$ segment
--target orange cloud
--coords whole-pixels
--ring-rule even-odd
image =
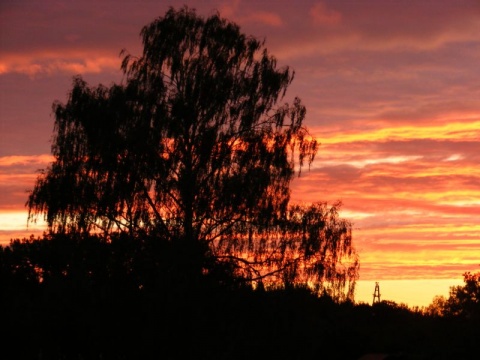
[[[320,199],[332,202],[340,198],[344,205],[342,214],[354,222],[353,236],[360,255],[362,279],[393,279],[423,277],[455,277],[478,266],[478,256],[480,249],[480,226],[478,220],[480,205],[480,174],[478,148],[480,136],[480,121],[477,113],[454,118],[449,116],[415,125],[401,122],[397,126],[372,123],[365,129],[353,126],[344,130],[334,128],[321,132],[318,138],[322,145],[311,172],[307,172],[293,182],[292,200],[302,202]]]
[[[44,75],[50,75],[59,73],[76,74],[98,73],[106,71],[119,70],[121,59],[117,56],[113,56],[74,52],[70,53],[68,51],[59,53],[51,52],[42,53],[12,54],[4,57],[0,62],[0,75],[11,73],[25,74],[29,76]]]
[[[51,163],[54,159],[52,155],[44,154],[39,155],[29,155],[31,156],[20,155],[6,156],[0,157],[0,173],[2,172],[1,169],[3,167],[7,167],[20,165],[43,164]]]

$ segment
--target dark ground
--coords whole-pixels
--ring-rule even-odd
[[[72,243],[43,243],[34,241],[1,249],[0,265],[1,351],[0,358],[5,359],[357,359],[368,353],[392,354],[395,359],[473,359],[479,357],[480,327],[479,320],[428,316],[393,303],[381,303],[374,306],[334,302],[326,296],[320,298],[301,288],[271,291],[254,291],[247,288],[219,285],[218,281],[203,279],[194,286],[185,287],[165,274],[157,259],[139,261],[134,259],[137,250],[128,244]]]

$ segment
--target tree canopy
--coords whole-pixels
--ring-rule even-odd
[[[469,272],[465,272],[463,275],[464,279],[464,286],[454,286],[450,288],[450,293],[448,297],[440,296],[436,296],[433,300],[432,304],[427,308],[427,313],[438,316],[459,317],[465,319],[472,319],[476,321],[480,321],[480,272],[473,273]]]
[[[152,236],[177,245],[181,258],[199,273],[211,271],[205,259],[226,267],[234,276],[248,281],[289,284],[301,282],[325,290],[324,283],[329,282],[335,293],[342,293],[346,283],[350,283],[347,292],[351,297],[358,270],[358,261],[352,244],[350,223],[338,217],[337,207],[320,203],[305,207],[290,205],[290,182],[303,166],[311,164],[319,146],[303,124],[306,110],[298,97],[288,102],[283,100],[295,74],[289,67],[278,68],[276,58],[269,54],[263,41],[241,33],[239,26],[222,18],[217,13],[205,19],[186,7],[179,10],[172,9],[142,29],[143,52],[139,58],[122,51],[124,80],[118,85],[90,87],[80,76],[75,77],[66,105],[56,101],[53,105],[55,121],[52,151],[55,161],[40,174],[27,202],[30,220],[43,213],[52,233],[101,233],[107,237],[115,233],[126,233],[133,237]]]

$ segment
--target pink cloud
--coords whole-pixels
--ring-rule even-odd
[[[310,15],[315,25],[334,25],[339,24],[342,20],[342,15],[339,11],[328,8],[326,4],[321,2],[314,5],[310,10]]]
[[[227,18],[231,19],[231,18],[235,17],[235,16],[239,9],[240,4],[240,0],[232,0],[234,1],[229,1],[222,3],[219,7],[219,12],[221,16]]]
[[[273,27],[278,27],[284,24],[283,23],[281,16],[277,13],[270,10],[271,9],[265,10],[258,9],[263,4],[256,4],[260,6],[251,7],[249,3],[241,3],[240,0],[236,0],[227,3],[223,3],[219,8],[219,12],[221,16],[243,25],[247,24],[261,24]]]
[[[283,23],[281,17],[277,14],[271,12],[259,11],[250,15],[243,19],[243,22],[257,22],[270,26],[277,27],[281,26]]]

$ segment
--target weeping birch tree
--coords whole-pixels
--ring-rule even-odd
[[[122,51],[124,80],[119,84],[91,87],[79,76],[75,77],[66,103],[54,102],[53,107],[55,121],[52,145],[53,163],[40,174],[27,202],[31,222],[42,214],[53,233],[101,233],[107,237],[117,233],[126,233],[134,237],[153,236],[173,244],[179,249],[189,276],[208,273],[211,262],[226,265],[235,277],[254,284],[293,284],[301,282],[318,290],[332,289],[351,297],[358,270],[358,262],[351,240],[351,225],[346,221],[338,218],[337,207],[328,208],[324,203],[303,207],[290,205],[290,181],[314,160],[318,145],[303,124],[306,110],[298,97],[286,101],[286,92],[295,75],[289,67],[278,67],[276,59],[266,50],[264,42],[242,33],[237,25],[222,18],[217,13],[205,19],[186,7],[179,10],[172,9],[142,29],[143,53],[138,57]]]

